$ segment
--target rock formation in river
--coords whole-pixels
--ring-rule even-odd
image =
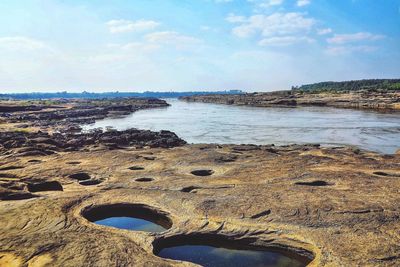
[[[323,106],[343,108],[348,108],[390,110],[400,110],[400,90],[395,91],[375,92],[364,91],[344,92],[328,92],[312,93],[292,91],[284,91],[260,93],[252,93],[233,95],[207,95],[183,97],[180,99],[191,102],[198,102],[224,104],[233,105],[246,105],[258,107],[285,107],[308,106]]]

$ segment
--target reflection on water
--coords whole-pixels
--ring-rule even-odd
[[[297,143],[318,143],[328,145],[341,145],[346,144],[355,145],[365,149],[386,153],[394,153],[400,146],[400,113],[381,113],[370,111],[321,107],[277,108],[267,108],[245,107],[199,103],[188,103],[174,99],[167,99],[172,107],[138,111],[124,118],[112,119],[106,119],[86,127],[86,129],[101,127],[112,126],[120,130],[134,127],[139,129],[160,130],[164,129],[172,131],[185,140],[190,143],[273,144],[279,145]]]
[[[306,265],[296,260],[277,253],[265,251],[261,251],[241,250],[221,248],[211,246],[195,245],[184,245],[182,246],[176,246],[162,249],[158,254],[158,256],[165,258],[177,260],[188,261],[207,267],[207,266],[218,267],[223,267],[227,266],[232,267],[252,266],[259,267],[265,266],[266,267],[298,267]]]
[[[112,217],[104,219],[95,221],[94,223],[105,226],[115,227],[115,228],[131,230],[139,231],[152,232],[162,232],[166,230],[165,228],[159,225],[149,221],[142,219],[131,217]]]

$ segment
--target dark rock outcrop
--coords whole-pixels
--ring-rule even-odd
[[[148,130],[129,129],[124,131],[111,130],[111,131],[96,130],[85,133],[56,133],[52,134],[41,132],[34,133],[24,132],[0,132],[0,151],[6,151],[12,149],[18,149],[17,152],[25,156],[42,155],[47,155],[62,151],[75,151],[89,146],[98,145],[105,145],[112,148],[118,148],[131,146],[140,147],[148,146],[154,148],[156,147],[169,148],[182,145],[186,143],[175,134],[169,131],[152,132]]]

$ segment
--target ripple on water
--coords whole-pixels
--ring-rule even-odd
[[[325,145],[354,145],[369,150],[386,153],[393,153],[399,148],[400,130],[400,113],[382,113],[370,111],[324,107],[272,108],[262,108],[201,103],[188,103],[168,98],[171,107],[161,109],[141,110],[123,118],[101,120],[90,126],[83,126],[84,129],[111,126],[121,130],[134,127],[142,129],[157,130],[165,129],[172,131],[189,143],[198,143],[265,144],[271,144],[284,145],[294,143],[300,144],[307,143],[319,143]]]

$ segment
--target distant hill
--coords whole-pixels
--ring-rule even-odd
[[[375,91],[400,90],[400,79],[370,79],[368,80],[358,80],[338,82],[324,82],[312,84],[303,85],[298,87],[296,86],[292,87],[292,91],[315,92],[330,92],[341,91],[339,92],[348,91],[358,91],[362,90],[369,91]]]
[[[198,92],[149,92],[151,91],[141,93],[135,92],[116,92],[94,93],[83,91],[85,92],[79,93],[69,93],[65,91],[64,92],[48,93],[26,93],[0,94],[0,99],[17,99],[21,100],[26,99],[68,99],[75,98],[98,99],[106,98],[135,97],[158,98],[176,98],[184,96],[200,95],[221,94],[240,94],[244,93],[240,90],[231,90],[229,91],[224,91],[208,92],[204,91]]]

